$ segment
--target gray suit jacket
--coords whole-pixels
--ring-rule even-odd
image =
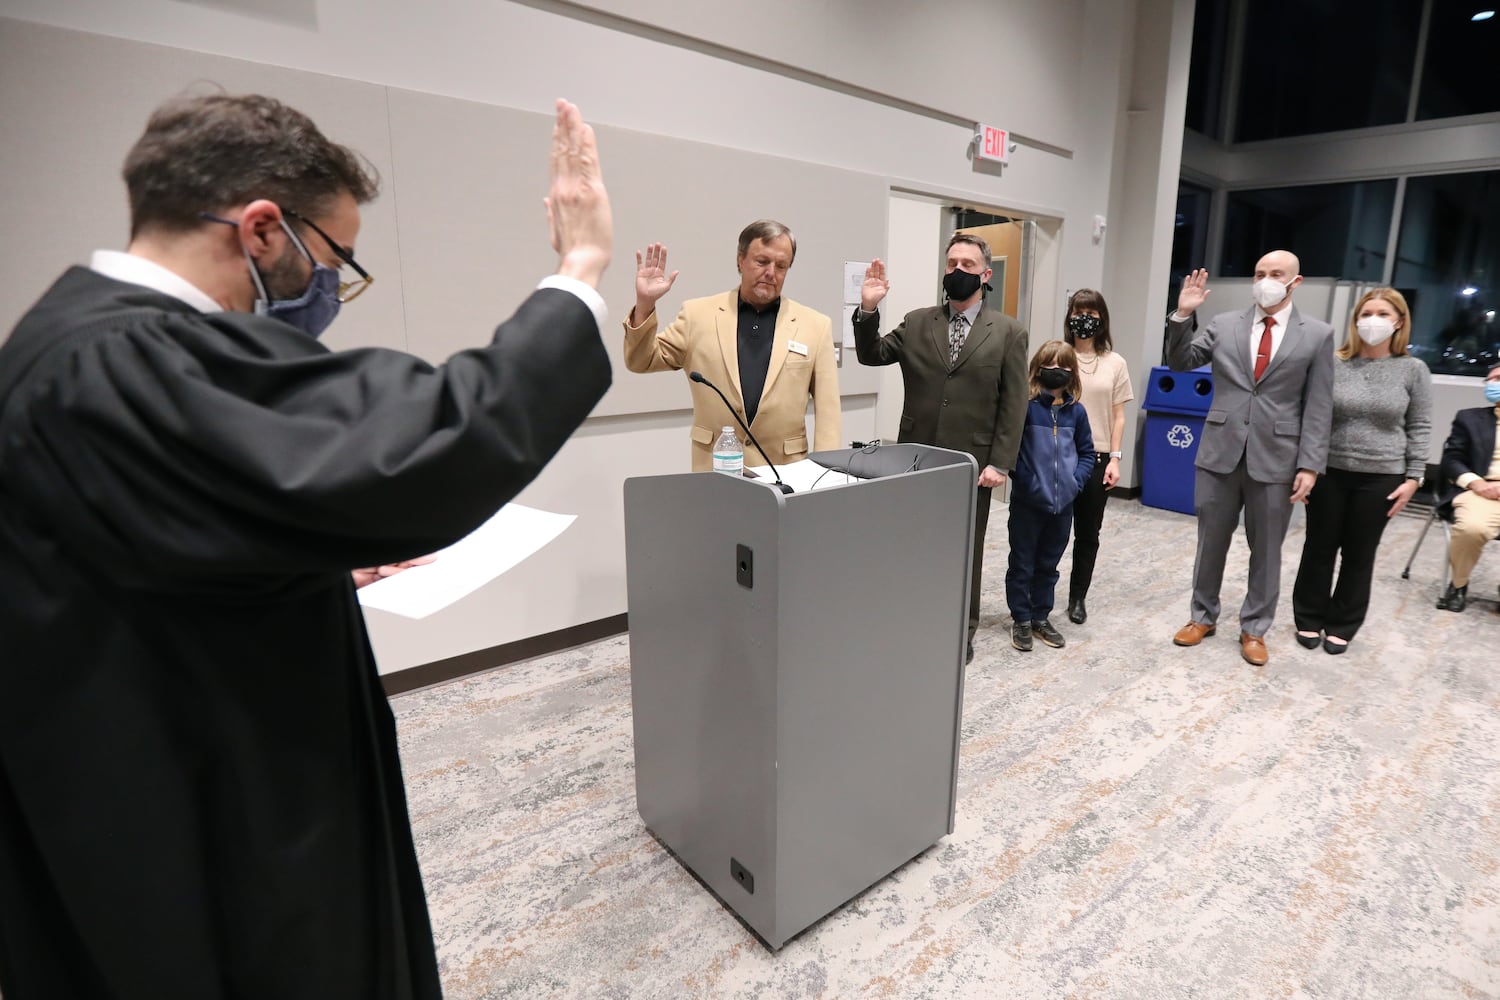
[[[1174,370],[1189,370],[1211,362],[1215,393],[1195,462],[1199,468],[1222,475],[1233,471],[1243,455],[1250,478],[1263,483],[1290,483],[1300,468],[1321,474],[1325,471],[1331,430],[1334,350],[1333,327],[1319,320],[1303,316],[1291,306],[1284,339],[1258,384],[1253,377],[1252,330],[1255,308],[1215,315],[1203,330],[1197,330],[1196,315],[1178,323],[1169,315],[1166,332],[1167,364]]]
[[[948,316],[944,305],[911,311],[891,334],[879,336],[879,312],[863,317],[856,308],[854,323],[857,357],[862,364],[876,366],[900,362],[905,392],[898,441],[926,444],[973,454],[981,470],[988,465],[1004,473],[1014,469],[1028,400],[1028,332],[1014,319],[988,307],[981,309],[951,371],[948,365]]]

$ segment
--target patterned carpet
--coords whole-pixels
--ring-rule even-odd
[[[1005,507],[994,509],[986,562],[985,619],[967,675],[956,832],[772,954],[657,843],[635,813],[627,639],[614,639],[395,698],[409,797],[448,997],[458,1000],[510,997],[985,998],[1445,998],[1500,997],[1500,618],[1495,601],[1500,553],[1487,553],[1470,587],[1481,598],[1460,615],[1433,610],[1442,568],[1442,536],[1430,535],[1407,582],[1399,575],[1422,521],[1398,517],[1382,547],[1369,623],[1344,657],[1300,649],[1292,640],[1288,603],[1303,535],[1300,514],[1285,545],[1284,588],[1268,666],[1254,669],[1239,658],[1233,610],[1243,596],[1246,555],[1242,535],[1231,555],[1222,632],[1195,649],[1174,648],[1169,637],[1186,620],[1194,534],[1192,518],[1120,501],[1110,505],[1087,625],[1054,616],[1069,645],[1022,654],[1010,648],[1004,601]]]

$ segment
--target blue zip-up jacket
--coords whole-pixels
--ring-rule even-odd
[[[1086,410],[1066,393],[1064,405],[1054,407],[1052,394],[1042,391],[1028,403],[1017,464],[1011,479],[1010,502],[1041,509],[1053,514],[1059,513],[1071,503],[1086,483],[1097,459]]]

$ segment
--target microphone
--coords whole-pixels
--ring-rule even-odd
[[[791,494],[795,491],[790,486],[782,482],[779,472],[764,451],[747,426],[721,391],[698,371],[693,371],[688,374],[691,381],[705,385],[717,394],[721,399],[730,413],[745,432],[750,442],[761,455],[771,469],[775,478],[775,486],[784,494]]]

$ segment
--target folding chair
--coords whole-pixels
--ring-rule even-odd
[[[1409,512],[1416,513],[1412,507],[1427,508],[1429,512],[1425,523],[1411,551],[1407,562],[1401,574],[1402,579],[1409,579],[1411,568],[1427,534],[1434,523],[1441,523],[1445,539],[1442,583],[1439,594],[1445,593],[1451,578],[1451,567],[1446,555],[1448,544],[1451,540],[1452,508],[1444,506],[1444,498],[1440,492],[1440,484],[1434,482],[1417,491],[1403,513]]]
[[[1412,501],[1403,512],[1412,511],[1412,506],[1430,506],[1430,512],[1411,552],[1401,575],[1403,579],[1409,579],[1411,568],[1427,534],[1435,522],[1441,524],[1444,536],[1443,576],[1439,591],[1438,608],[1444,607],[1442,602],[1451,582],[1451,563],[1447,554],[1451,543],[1454,515],[1452,506],[1447,503],[1457,491],[1440,493],[1437,483],[1425,488],[1414,494]],[[1472,596],[1468,599],[1471,603],[1477,598]]]

